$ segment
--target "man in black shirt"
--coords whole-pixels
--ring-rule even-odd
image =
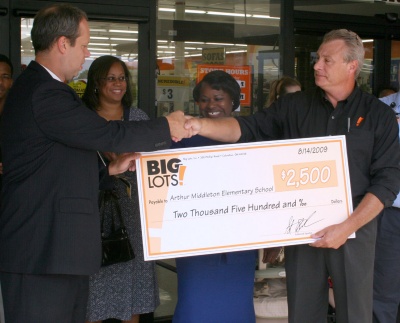
[[[336,135],[345,135],[346,139],[354,210],[351,216],[342,223],[330,226],[311,236],[317,240],[311,244],[286,247],[285,252],[289,313],[289,323],[304,323],[325,322],[328,306],[328,276],[332,278],[334,287],[337,321],[341,323],[372,322],[372,289],[376,224],[375,217],[386,207],[392,205],[400,187],[400,155],[397,122],[392,111],[373,96],[360,90],[355,83],[362,66],[364,58],[364,50],[361,39],[353,32],[343,29],[332,31],[326,34],[318,51],[314,71],[317,88],[311,92],[298,92],[286,95],[277,101],[269,108],[252,116],[214,120],[208,119],[192,119],[187,122],[186,127],[191,127],[193,132],[217,140],[227,142],[240,142],[281,139],[289,139]],[[347,240],[350,235],[356,231],[356,238]]]

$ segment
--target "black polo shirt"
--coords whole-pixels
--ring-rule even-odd
[[[288,94],[282,97],[268,108],[251,116],[237,118],[240,125],[242,135],[239,142],[303,138],[336,135],[345,135],[347,148],[351,184],[354,208],[368,191],[373,194],[386,206],[391,206],[400,188],[400,156],[398,126],[395,115],[389,107],[373,96],[356,87],[347,99],[339,102],[336,108],[325,98],[323,90],[317,88],[312,91]]]

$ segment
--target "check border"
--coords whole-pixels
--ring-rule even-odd
[[[214,146],[167,150],[150,153],[142,153],[137,163],[138,188],[145,260],[151,260],[262,248],[276,246],[310,243],[314,241],[309,235],[331,224],[342,222],[352,213],[352,203],[348,169],[345,136],[332,136],[300,139]],[[214,196],[222,191],[218,189],[220,182],[226,182],[227,187],[232,187],[232,192],[241,192],[231,174],[238,174],[237,170],[244,167],[253,179],[241,178],[244,194],[251,189],[245,189],[259,180],[256,172],[252,172],[253,168],[260,167],[260,160],[252,160],[254,151],[258,151],[263,156],[262,165],[267,164],[279,159],[279,166],[313,163],[334,159],[337,185],[319,183],[320,187],[305,187],[300,180],[292,182],[303,187],[293,189],[292,193],[266,192],[269,200],[274,200],[273,196],[296,196],[295,204],[302,200],[298,196],[307,196],[307,201],[312,201],[312,207],[309,212],[306,205],[285,208],[285,219],[294,209],[293,214],[305,213],[298,218],[293,217],[292,231],[283,237],[283,233],[273,238],[260,239],[262,233],[257,226],[260,220],[271,226],[282,226],[271,213],[282,214],[283,208],[257,212],[240,211],[244,206],[238,206],[239,217],[230,212],[222,213],[226,207],[233,212],[236,201],[259,199],[263,193],[232,197]],[[220,214],[214,214],[198,217],[189,211],[209,204],[213,205],[210,210],[222,210]],[[220,237],[229,236],[229,232],[224,232],[224,227],[241,236],[238,226],[245,231],[255,231],[256,238],[248,237],[239,239],[235,237],[225,240]],[[316,147],[328,147],[329,154],[299,154],[299,147],[303,148]],[[336,200],[319,205],[313,201],[313,195],[328,195],[337,196]],[[204,169],[211,164],[217,166],[228,165],[229,169],[221,175],[214,171],[210,174]],[[324,220],[312,219],[307,212],[314,214],[313,208],[320,214],[335,214]],[[213,185],[215,192],[210,187],[209,177],[218,178],[218,182]],[[279,154],[288,156],[269,156],[273,150],[279,148]],[[196,239],[210,240],[201,245],[194,243]],[[221,232],[220,236],[208,228],[218,227]],[[314,232],[305,230],[307,226],[311,227],[311,222],[315,228]],[[314,166],[314,180],[319,170]],[[297,160],[291,160],[297,150]],[[257,204],[268,208],[268,203]],[[197,231],[202,231],[202,238],[198,236]],[[200,205],[191,209],[188,205]],[[170,211],[179,208],[186,211]],[[178,199],[171,201],[171,196]],[[317,220],[322,227],[315,224]],[[196,201],[197,195],[202,197]],[[242,218],[246,213],[246,221]],[[185,231],[193,230],[191,234]],[[202,174],[195,176],[195,172]]]

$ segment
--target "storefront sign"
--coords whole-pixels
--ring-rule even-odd
[[[158,76],[157,81],[156,96],[158,108],[158,116],[166,115],[173,111],[175,106],[177,103],[182,104],[185,102],[188,102],[191,96],[190,86],[190,80],[188,77],[170,76]]]
[[[202,62],[205,64],[217,64],[221,65],[225,64],[225,48],[203,48],[202,51]]]
[[[214,70],[222,70],[226,72],[236,79],[241,88],[241,92],[240,105],[244,107],[245,106],[251,106],[251,66],[239,66],[217,65],[197,65],[197,83],[208,73]]]

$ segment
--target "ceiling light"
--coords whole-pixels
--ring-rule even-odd
[[[104,40],[108,40],[110,38],[108,37],[102,37],[94,36],[90,36],[90,39]]]
[[[208,42],[205,44],[210,45],[214,45],[229,46],[234,46],[234,44],[232,43],[216,43]]]
[[[175,9],[165,8],[160,8],[157,10],[161,11],[166,12],[175,12]]]
[[[252,15],[253,18],[257,18],[270,19],[280,20],[280,18],[278,17],[273,17],[266,15]]]
[[[176,48],[173,46],[156,46],[159,48],[171,49],[171,50]]]
[[[139,39],[124,38],[112,38],[114,37],[110,38],[110,40],[114,40],[125,41],[135,41],[135,42]]]
[[[242,17],[246,16],[244,14],[236,13],[221,12],[209,11],[206,13],[212,15],[229,16]]]
[[[206,12],[207,11],[199,10],[195,10],[187,9],[189,10],[185,10],[185,13],[200,14],[205,14]]]
[[[104,56],[106,54],[104,53],[91,52],[90,55],[91,53],[90,57],[100,56]],[[112,52],[109,53],[112,54]]]
[[[137,34],[138,32],[139,31],[129,30],[116,30],[110,29],[109,32],[122,33],[133,33]]]
[[[88,48],[89,51],[111,51],[116,52],[116,51],[115,49],[99,48]]]
[[[237,50],[235,51],[227,51],[226,54],[239,53],[243,53],[247,51],[245,50]]]

